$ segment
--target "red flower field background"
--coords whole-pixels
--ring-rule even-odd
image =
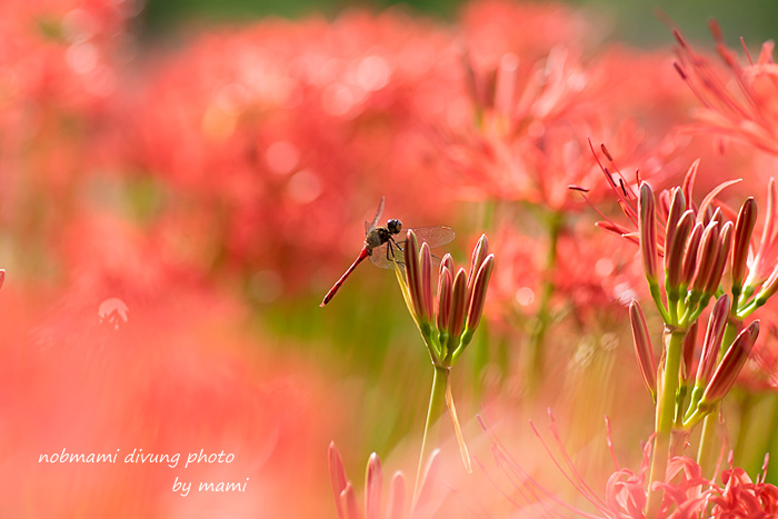
[[[778,517],[778,473],[766,454],[778,451],[778,315],[771,297],[778,289],[778,192],[778,74],[771,42],[753,41],[712,23],[709,39],[692,43],[669,21],[664,46],[649,51],[609,38],[608,16],[560,4],[480,0],[465,5],[453,21],[438,21],[400,9],[344,11],[337,16],[197,26],[159,43],[142,40],[137,33],[138,4],[128,0],[9,0],[0,19],[0,327],[0,516],[22,518],[580,517]],[[362,247],[363,228],[384,196],[385,218],[400,218],[408,228],[446,224],[458,237],[441,250],[408,244],[395,273],[361,264],[324,309],[318,304]],[[432,359],[439,391],[437,434],[424,425]],[[420,450],[430,472],[415,485]]]

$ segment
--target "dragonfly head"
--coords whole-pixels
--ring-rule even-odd
[[[402,224],[400,220],[396,219],[390,219],[387,223],[387,228],[391,234],[395,235],[400,233],[402,229]]]

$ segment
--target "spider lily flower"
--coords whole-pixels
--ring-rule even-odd
[[[735,228],[732,255],[732,289],[733,299],[732,316],[741,321],[767,302],[778,290],[778,217],[776,203],[777,192],[774,177],[768,183],[767,209],[758,247],[754,249],[751,245],[751,238],[754,233],[755,223],[757,216],[757,203],[751,198],[746,200],[740,210]]]
[[[644,446],[641,467],[635,471],[619,466],[610,436],[610,426],[607,420],[608,436],[607,444],[614,462],[615,470],[607,480],[604,496],[598,495],[580,473],[560,436],[552,415],[549,412],[551,440],[547,440],[533,423],[532,428],[552,462],[559,470],[558,479],[567,482],[577,495],[590,503],[589,510],[580,510],[578,503],[567,503],[534,479],[532,474],[525,469],[481,415],[479,422],[491,441],[497,470],[504,473],[515,488],[515,492],[510,494],[500,489],[515,507],[516,516],[561,517],[578,517],[590,519],[646,519],[645,508],[648,499],[647,482],[650,448]],[[709,480],[698,463],[686,456],[674,456],[668,461],[666,481],[656,481],[655,486],[661,493],[661,501],[655,516],[662,519],[702,518],[715,519],[750,517],[772,517],[778,506],[778,488],[766,481],[766,466],[754,481],[740,468],[731,467]]]
[[[700,126],[706,131],[718,134],[724,138],[738,140],[774,155],[778,154],[778,114],[775,107],[778,100],[778,90],[774,81],[777,67],[772,58],[774,42],[764,42],[757,62],[747,55],[748,64],[742,67],[731,49],[726,47],[719,25],[712,21],[710,28],[716,42],[716,48],[731,77],[723,78],[716,73],[708,60],[694,51],[680,32],[674,31],[678,46],[675,68],[702,105],[695,114]]]
[[[375,453],[370,454],[366,472],[365,497],[364,507],[361,509],[357,501],[353,485],[347,477],[343,462],[335,443],[331,442],[328,450],[330,477],[338,518],[343,519],[404,519],[409,517],[412,513],[406,488],[405,475],[400,471],[395,472],[389,484],[389,493],[385,508],[383,502],[384,476],[379,456]],[[424,503],[430,496],[430,489],[434,481],[435,470],[438,464],[440,450],[435,450],[429,458],[424,475],[422,498],[418,503]]]
[[[771,177],[768,184],[767,211],[759,245],[754,258],[749,264],[749,273],[744,283],[745,287],[754,287],[768,280],[778,268],[778,218],[776,202],[778,194],[775,183],[775,179]]]
[[[740,180],[723,182],[710,191],[698,206],[692,202],[692,192],[700,160],[694,162],[687,171],[682,185],[662,192],[656,197],[649,184],[639,180],[638,195],[619,179],[624,177],[617,169],[615,175],[600,161],[600,157],[595,153],[596,160],[617,198],[622,211],[632,223],[633,229],[608,220],[598,222],[597,225],[637,243],[640,247],[645,274],[652,297],[666,324],[676,328],[687,329],[693,324],[719,289],[722,278],[730,260],[735,225],[725,219],[724,214],[720,209],[712,210],[713,200],[721,191]],[[754,209],[749,201],[745,206],[739,229],[739,245],[745,241]],[[664,297],[659,285],[658,257],[663,257],[664,275]],[[741,244],[732,259],[742,257]],[[605,157],[612,162],[610,154],[604,151]]]
[[[665,279],[664,286],[667,297],[667,306],[663,303],[654,271],[654,263],[659,246],[655,234],[647,229],[655,226],[652,211],[644,208],[655,204],[653,194],[647,184],[641,185],[640,212],[640,244],[644,259],[644,267],[652,296],[666,323],[674,325],[689,326],[694,322],[718,288],[728,260],[733,226],[730,221],[721,226],[715,212],[704,229],[702,222],[696,221],[698,217],[692,209],[683,210],[686,204],[680,188],[673,190],[672,200],[668,214],[665,234],[664,267]]]
[[[405,275],[395,260],[393,264],[406,304],[428,350],[434,369],[433,382],[414,494],[414,502],[418,502],[421,480],[422,464],[430,448],[429,441],[430,432],[447,408],[450,414],[458,442],[464,467],[471,473],[471,462],[458,419],[450,385],[450,371],[471,340],[479,324],[494,263],[494,255],[488,253],[488,239],[482,235],[473,252],[470,273],[461,268],[454,274],[453,261],[448,253],[443,259],[440,266],[437,304],[433,304],[432,292],[431,253],[426,243],[419,246],[415,233],[408,230],[404,252]]]
[[[437,301],[433,305],[431,268],[432,260],[429,248],[425,242],[419,247],[415,234],[409,230],[404,254],[406,276],[399,275],[400,283],[406,298],[406,303],[430,352],[434,364],[441,367],[450,368],[470,342],[480,322],[490,278],[494,263],[494,255],[488,253],[488,241],[485,235],[481,237],[472,254],[470,271],[461,268],[454,274],[452,258],[447,254],[441,262],[438,279]]]

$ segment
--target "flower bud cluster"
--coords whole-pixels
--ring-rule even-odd
[[[405,277],[397,270],[407,305],[418,327],[432,358],[433,364],[439,367],[450,367],[458,359],[472,339],[482,316],[489,281],[494,263],[494,255],[488,253],[488,241],[485,235],[480,238],[473,252],[469,272],[462,268],[455,270],[451,256],[447,253],[441,262],[438,277],[437,299],[433,301],[432,276],[432,255],[426,243],[419,244],[414,232],[409,230],[404,251]]]
[[[696,348],[697,322],[690,327],[684,339],[682,358],[679,374],[681,383],[677,396],[677,412],[676,421],[683,429],[690,429],[706,415],[715,409],[730,390],[747,359],[759,333],[759,321],[754,321],[739,333],[730,346],[723,345],[724,336],[730,310],[730,297],[725,294],[717,300],[711,313],[695,371],[692,366]],[[636,355],[643,380],[655,401],[657,393],[657,364],[643,313],[637,301],[633,300],[630,306],[630,318]],[[691,398],[685,413],[681,414],[685,398],[691,386]],[[718,355],[724,349],[723,356]]]
[[[645,274],[654,300],[666,324],[677,327],[686,328],[694,323],[719,289],[722,277],[730,257],[736,226],[725,220],[720,209],[712,210],[705,203],[706,211],[695,210],[680,187],[670,190],[670,199],[664,235],[664,289],[666,296],[666,303],[662,300],[658,276],[659,244],[657,229],[656,202],[650,185],[644,182],[640,186],[638,204],[640,244]]]

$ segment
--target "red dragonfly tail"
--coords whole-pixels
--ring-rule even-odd
[[[369,256],[367,247],[363,247],[360,253],[354,262],[334,285],[326,295],[319,307],[324,307],[335,295],[346,279],[353,271],[357,266],[360,263]]]

